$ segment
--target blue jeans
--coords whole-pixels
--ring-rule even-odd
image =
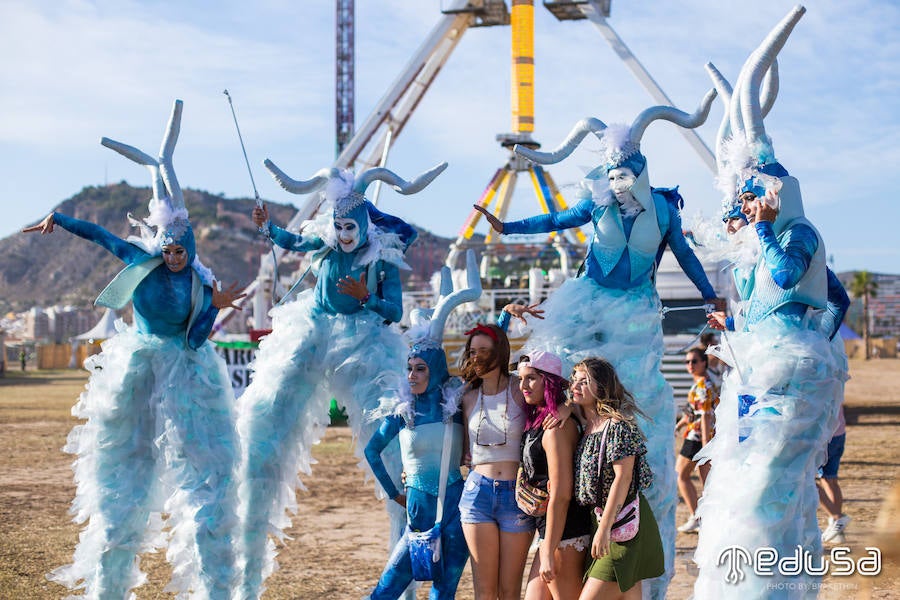
[[[459,506],[462,524],[495,523],[501,532],[516,533],[534,531],[535,527],[534,519],[518,508],[515,497],[515,480],[496,480],[488,478],[472,470],[466,480]]]

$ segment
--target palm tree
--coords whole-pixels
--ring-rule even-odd
[[[865,349],[865,360],[870,359],[869,330],[869,298],[877,296],[877,292],[878,284],[874,277],[867,270],[856,272],[850,285],[850,293],[856,298],[862,298],[863,304],[863,341]]]

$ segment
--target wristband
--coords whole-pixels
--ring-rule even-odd
[[[368,302],[371,297],[371,293],[368,293],[359,301],[361,306],[363,306]]]

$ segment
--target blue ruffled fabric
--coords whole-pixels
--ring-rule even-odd
[[[233,394],[225,365],[208,343],[194,351],[185,350],[183,337],[163,337],[142,333],[118,321],[119,334],[104,343],[102,353],[90,358],[85,365],[92,375],[72,414],[87,421],[71,430],[64,451],[78,456],[73,466],[77,490],[71,510],[77,523],[89,522],[83,531],[72,564],[56,569],[47,577],[72,589],[83,589],[85,598],[125,598],[147,578],[140,570],[138,553],[167,547],[166,556],[172,566],[172,580],[165,589],[178,597],[229,599],[237,580],[231,533],[236,525],[236,487],[232,477],[238,451],[233,418]]]
[[[644,493],[658,522],[666,557],[666,575],[652,584],[656,595],[664,596],[667,583],[674,573],[676,485],[672,444],[672,432],[675,416],[672,388],[665,380],[660,370],[663,346],[660,302],[654,286],[650,282],[625,290],[601,287],[588,277],[567,280],[543,305],[545,320],[533,320],[528,346],[543,348],[560,356],[564,362],[564,373],[580,360],[590,356],[599,356],[611,362],[625,387],[633,394],[639,407],[646,415],[637,420],[647,439],[647,460],[653,473],[653,485]]]
[[[383,397],[396,396],[402,382],[407,349],[396,329],[384,325],[383,317],[371,311],[362,311],[350,315],[329,313],[318,308],[313,290],[306,290],[295,301],[272,309],[273,331],[263,339],[253,365],[253,381],[239,400],[238,430],[245,447],[240,472],[240,496],[242,529],[238,542],[244,573],[238,597],[256,600],[264,590],[263,583],[275,568],[275,546],[268,534],[283,540],[285,530],[291,523],[289,513],[295,513],[297,506],[295,491],[303,486],[298,473],[310,474],[312,461],[311,446],[320,440],[329,421],[330,400],[334,398],[347,409],[354,438],[365,443],[375,432],[379,423],[366,420],[363,416],[377,409]],[[400,468],[399,445],[395,440],[382,454],[392,478],[399,482]],[[405,511],[397,504],[396,515],[392,513],[393,539],[400,537],[405,522]],[[360,466],[369,471],[360,446],[356,450]]]
[[[716,418],[716,436],[698,453],[697,460],[711,460],[712,467],[697,511],[702,520],[695,560],[701,568],[694,589],[696,598],[770,599],[816,597],[818,578],[802,574],[795,577],[778,576],[758,577],[744,564],[745,578],[737,583],[727,583],[728,562],[718,563],[724,549],[738,545],[752,554],[758,548],[771,547],[782,557],[792,555],[798,546],[813,555],[816,566],[822,547],[816,516],[818,496],[815,484],[816,469],[825,462],[825,450],[833,432],[847,374],[847,365],[839,335],[832,341],[805,319],[774,314],[745,332],[726,334],[725,342],[712,352],[734,367],[724,381]]]

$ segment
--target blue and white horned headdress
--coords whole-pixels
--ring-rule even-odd
[[[141,238],[131,237],[127,240],[138,245],[152,255],[159,255],[163,246],[174,244],[182,245],[187,252],[191,266],[196,270],[205,284],[210,284],[213,279],[212,272],[202,263],[197,255],[195,240],[185,204],[184,197],[176,176],[172,160],[179,133],[183,104],[181,100],[176,98],[159,154],[157,159],[134,147],[105,137],[101,138],[101,144],[115,151],[129,159],[148,168],[151,175],[152,198],[149,203],[149,215],[141,222],[128,215],[129,219],[133,225],[140,227]]]
[[[770,32],[760,45],[748,58],[741,70],[734,89],[711,62],[706,67],[725,106],[725,113],[717,135],[716,156],[718,171],[717,185],[723,193],[723,216],[732,211],[738,195],[750,191],[760,198],[770,189],[779,190],[788,172],[776,159],[771,138],[765,133],[764,118],[774,105],[779,87],[779,78],[777,56],[806,10],[803,6],[798,5]]]
[[[513,149],[520,155],[534,162],[542,164],[555,164],[568,157],[589,133],[593,133],[600,141],[601,145],[602,164],[591,173],[602,171],[602,175],[615,168],[629,167],[637,177],[643,173],[646,165],[646,159],[640,151],[641,139],[648,126],[656,120],[666,120],[686,128],[696,128],[705,122],[716,94],[716,90],[710,90],[702,100],[699,107],[692,115],[670,106],[656,106],[646,109],[637,116],[630,126],[623,124],[612,124],[608,126],[597,118],[587,118],[578,122],[561,145],[551,152],[541,152],[518,145]]]
[[[466,254],[466,288],[454,290],[450,269],[444,265],[441,270],[439,298],[435,306],[430,309],[414,309],[410,315],[411,327],[403,334],[410,346],[408,358],[420,358],[428,364],[430,376],[426,393],[442,388],[444,417],[450,418],[457,410],[464,386],[459,382],[450,380],[446,355],[443,349],[443,341],[446,322],[453,310],[464,303],[477,301],[482,293],[478,264],[474,252],[469,249]],[[414,409],[408,388],[401,388],[406,390],[401,396],[399,403],[395,407],[383,406],[381,411],[403,414]]]
[[[446,162],[441,163],[408,182],[389,169],[377,167],[368,169],[356,176],[350,170],[334,168],[321,169],[309,180],[295,180],[288,176],[270,160],[266,159],[263,164],[285,191],[296,194],[308,194],[324,188],[325,201],[332,209],[332,217],[303,225],[308,226],[332,248],[336,247],[335,234],[330,222],[337,218],[348,218],[356,221],[360,229],[360,247],[369,242],[362,253],[353,261],[359,265],[367,264],[376,258],[389,261],[401,267],[408,267],[403,260],[403,254],[416,238],[417,231],[402,219],[382,212],[364,197],[369,185],[378,180],[391,185],[399,194],[410,195],[419,192],[431,183],[447,166]]]

